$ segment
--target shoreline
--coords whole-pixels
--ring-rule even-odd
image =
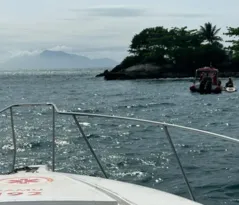
[[[95,77],[104,77],[105,80],[128,80],[147,79],[167,79],[165,78],[173,79],[177,78],[178,79],[189,78],[194,79],[195,77],[196,76],[188,73],[176,73],[170,72],[166,73],[162,72],[154,75],[155,74],[137,73],[118,72],[107,71],[109,72],[105,72],[98,75]],[[239,72],[219,72],[218,77],[219,78],[228,78],[230,77],[235,78],[239,78]]]
[[[174,78],[190,78],[188,77],[194,78],[196,73],[195,73],[197,69],[204,67],[206,66],[203,66],[199,67],[193,66],[192,68],[188,67],[183,67],[169,64],[160,66],[157,65],[152,63],[146,63],[142,64],[138,64],[129,66],[125,66],[119,65],[115,67],[111,70],[106,70],[102,73],[101,73],[95,76],[98,77],[104,77],[105,80],[122,80],[145,79],[153,79]],[[236,69],[238,65],[228,64],[226,65],[220,65],[212,66],[217,69],[218,69],[218,77],[226,77],[224,78],[230,77],[234,77],[238,78],[239,76],[239,71]]]

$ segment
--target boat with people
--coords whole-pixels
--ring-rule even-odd
[[[233,92],[237,91],[237,89],[233,82],[231,77],[229,77],[228,82],[225,84],[224,91],[229,92]]]
[[[190,86],[190,91],[193,92],[198,92],[202,94],[209,94],[213,93],[217,94],[222,92],[223,89],[221,85],[221,81],[218,78],[218,73],[219,73],[218,69],[214,68],[210,66],[211,67],[203,67],[196,70],[195,76],[194,80],[193,85]]]
[[[49,103],[40,104],[30,103],[28,104],[19,104],[11,105],[1,110],[0,113],[9,112],[10,123],[9,128],[12,132],[13,152],[12,164],[9,172],[4,174],[0,175],[0,204],[12,204],[26,205],[30,204],[61,205],[121,205],[173,205],[197,205],[202,204],[197,202],[186,174],[170,134],[169,128],[176,128],[208,135],[239,143],[239,140],[231,137],[188,127],[168,123],[149,120],[125,117],[96,114],[88,113],[59,111],[55,104]],[[161,127],[163,131],[177,162],[189,194],[191,200],[180,196],[156,189],[146,187],[130,183],[122,182],[113,179],[109,179],[107,174],[86,135],[79,120],[79,117],[97,118],[101,119],[120,120],[141,123],[147,123],[156,127]],[[16,167],[17,145],[17,141],[18,137],[16,132],[15,117],[15,109],[24,107],[33,109],[37,107],[50,107],[52,111],[52,116],[50,116],[52,120],[52,125],[50,124],[52,131],[52,145],[51,166],[41,165],[29,165],[22,167]],[[73,120],[81,135],[97,163],[105,178],[59,172],[56,172],[55,168],[56,126],[56,119],[57,115],[70,116]],[[30,131],[27,123],[20,127]]]

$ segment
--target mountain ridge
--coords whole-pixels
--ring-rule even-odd
[[[14,57],[3,63],[0,66],[1,67],[5,69],[55,69],[82,68],[110,68],[115,66],[119,63],[109,58],[99,58],[93,59],[83,56],[75,54],[71,54],[63,51],[44,50],[39,54],[32,56],[20,56]]]

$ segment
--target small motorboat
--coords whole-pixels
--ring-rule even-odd
[[[224,91],[229,92],[235,92],[237,90],[233,83],[232,79],[231,78],[230,76],[229,79],[227,83],[225,84]]]
[[[221,81],[218,78],[218,69],[211,67],[204,67],[196,70],[196,72],[194,82],[192,86],[190,86],[190,91],[193,92],[198,92],[202,94],[206,94],[217,93],[215,94],[221,93],[223,89],[221,85]]]

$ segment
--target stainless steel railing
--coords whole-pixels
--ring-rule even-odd
[[[86,136],[76,116],[82,116],[93,117],[113,119],[123,120],[147,123],[162,127],[165,133],[169,143],[177,161],[185,182],[187,186],[191,199],[195,201],[195,197],[194,196],[183,167],[180,160],[169,132],[168,127],[173,127],[186,130],[205,134],[216,137],[235,142],[239,142],[239,140],[225,135],[218,134],[211,132],[197,129],[189,127],[161,122],[142,119],[133,118],[107,115],[93,114],[78,112],[64,112],[60,111],[55,104],[51,103],[30,103],[28,104],[14,104],[7,107],[1,110],[0,109],[0,113],[9,110],[11,118],[11,125],[13,145],[14,149],[13,150],[13,156],[12,173],[15,169],[16,155],[16,137],[14,125],[14,121],[13,108],[18,107],[23,107],[50,106],[52,109],[52,171],[55,172],[55,130],[56,126],[55,124],[56,118],[55,114],[73,116],[74,121],[77,126],[87,145],[105,177],[108,178],[108,177],[105,171],[93,149]]]

